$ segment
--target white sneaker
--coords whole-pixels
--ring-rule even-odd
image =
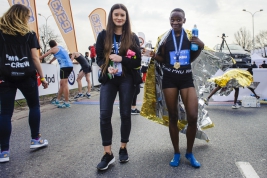
[[[232,107],[233,109],[237,109],[241,107],[240,105],[236,103],[236,105],[235,103]]]

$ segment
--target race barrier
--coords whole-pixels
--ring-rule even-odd
[[[47,89],[43,89],[42,85],[39,83],[39,96],[40,96],[59,93],[58,92],[60,83],[60,75],[59,77],[60,68],[58,64],[54,65],[55,64],[47,64],[41,63],[41,65],[43,72],[45,78],[48,83],[48,87]],[[78,88],[78,84],[76,80],[78,75],[81,68],[82,67],[78,64],[74,64],[72,73],[70,75],[68,79],[69,89],[74,89]],[[95,64],[93,64],[92,67],[92,72],[94,72],[93,77],[94,75],[93,79],[91,74],[90,76],[91,78],[91,85],[92,83],[92,79],[94,80],[94,86],[97,86],[101,84],[98,81],[98,75],[99,67]],[[15,100],[24,99],[24,97],[20,91],[21,90],[17,90],[16,96]],[[87,83],[85,77],[83,77],[81,81],[82,81],[82,85],[83,87],[87,86]]]

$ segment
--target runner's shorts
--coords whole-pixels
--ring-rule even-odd
[[[60,68],[60,79],[67,79],[72,71],[73,69],[73,67],[63,67],[65,68]]]

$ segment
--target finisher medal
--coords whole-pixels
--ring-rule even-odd
[[[181,68],[180,67],[180,63],[179,62],[175,62],[174,64],[174,68],[177,69]]]

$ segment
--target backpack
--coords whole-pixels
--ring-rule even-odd
[[[32,59],[31,49],[30,48],[28,42],[30,34],[28,34],[27,39],[24,43],[15,43],[7,42],[4,37],[3,33],[0,31],[1,36],[4,42],[2,45],[3,45],[0,56],[0,75],[7,78],[12,79],[20,79],[28,77],[36,74],[36,69]]]

